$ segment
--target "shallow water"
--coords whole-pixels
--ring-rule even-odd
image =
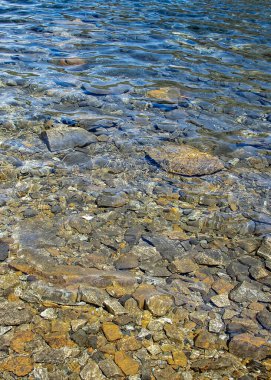
[[[2,118],[15,120],[23,117],[30,118],[52,115],[56,117],[78,117],[78,110],[63,109],[59,112],[60,95],[62,91],[77,94],[83,92],[81,88],[84,84],[109,88],[118,84],[131,85],[130,92],[135,101],[134,107],[125,107],[121,99],[115,99],[127,119],[140,113],[140,102],[148,102],[145,97],[147,89],[171,86],[178,87],[185,98],[179,107],[183,113],[179,118],[187,116],[187,107],[195,108],[202,113],[215,118],[215,125],[207,126],[212,130],[232,130],[237,117],[248,117],[251,128],[259,131],[268,127],[260,124],[270,112],[270,70],[271,52],[270,29],[270,1],[207,1],[112,1],[109,5],[101,1],[78,1],[74,4],[67,1],[0,1],[1,42],[0,61],[2,92],[1,98]],[[84,66],[61,67],[56,62],[63,57],[79,57],[87,60]],[[151,117],[164,119],[170,108],[151,108]],[[49,89],[54,89],[57,94],[48,96]],[[266,140],[261,138],[259,145]],[[86,115],[86,109],[81,112]]]

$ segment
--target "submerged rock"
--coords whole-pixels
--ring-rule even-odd
[[[177,103],[179,99],[184,98],[186,97],[182,96],[181,97],[180,91],[178,88],[172,87],[163,87],[155,90],[151,90],[147,92],[147,96],[151,98],[155,99],[161,102],[168,103]]]
[[[224,165],[220,159],[208,153],[203,152],[193,147],[185,145],[186,144],[180,145],[168,144],[163,146],[150,148],[146,151],[147,155],[148,155],[155,161],[165,170],[172,173],[189,176],[199,176],[211,174],[224,169]]]
[[[86,63],[86,61],[84,59],[76,57],[70,57],[68,58],[64,58],[57,61],[54,62],[62,66],[73,66],[82,65]]]
[[[72,149],[76,147],[82,147],[90,144],[96,142],[96,137],[89,132],[82,128],[78,127],[74,127],[60,126],[61,127],[52,128],[41,133],[41,137],[51,152],[57,152],[69,149]]]

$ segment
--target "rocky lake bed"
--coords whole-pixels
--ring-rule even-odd
[[[0,379],[63,380],[125,379],[132,380],[267,380],[271,378],[271,212],[270,204],[271,166],[271,135],[270,58],[266,15],[259,4],[241,4],[241,11],[224,0],[225,12],[222,16],[213,0],[210,5],[216,17],[207,19],[207,5],[203,12],[198,0],[193,3],[169,1],[162,10],[157,1],[97,3],[79,1],[77,6],[55,1],[48,3],[30,0],[25,10],[20,4],[4,2],[0,15],[4,45],[0,49]],[[256,15],[252,34],[250,20],[252,10]],[[240,14],[246,22],[239,25]]]

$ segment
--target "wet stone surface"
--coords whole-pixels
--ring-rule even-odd
[[[77,379],[180,380],[266,380],[271,378],[271,217],[270,202],[271,166],[270,143],[270,58],[268,40],[270,32],[267,2],[195,2],[121,1],[108,3],[52,1],[48,3],[31,0],[23,9],[19,2],[1,2],[0,101],[0,380],[24,379],[35,380]]]

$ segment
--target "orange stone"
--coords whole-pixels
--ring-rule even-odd
[[[184,352],[183,351],[175,350],[177,351],[173,351],[172,354],[175,366],[176,365],[182,367],[186,367],[187,363],[187,358]]]
[[[112,342],[122,338],[122,334],[120,330],[119,326],[118,326],[112,322],[104,322],[102,326],[103,331],[108,341]]]
[[[20,331],[16,332],[11,342],[11,347],[14,351],[18,353],[22,353],[25,351],[25,347],[26,343],[32,341],[34,337],[34,333],[30,330],[26,330],[24,331]]]
[[[117,351],[115,354],[115,361],[116,363],[126,376],[135,375],[137,374],[139,369],[139,365],[137,361],[132,358],[124,352],[122,351]]]
[[[223,279],[220,279],[216,281],[212,284],[212,289],[216,291],[215,292],[219,294],[228,293],[234,288],[234,285],[230,283],[230,282]]]
[[[10,357],[0,364],[0,369],[4,371],[8,371],[13,373],[14,374],[19,377],[25,376],[30,373],[33,369],[33,363],[32,359],[28,356],[10,356]]]
[[[68,335],[62,332],[52,332],[54,333],[49,333],[44,336],[45,341],[47,342],[49,346],[55,349],[58,349],[64,347],[75,347],[76,345],[73,341],[69,339]]]

